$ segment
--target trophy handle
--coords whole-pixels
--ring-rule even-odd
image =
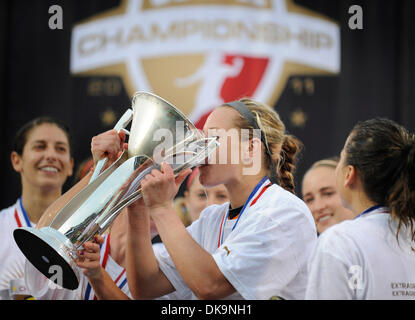
[[[118,133],[122,130],[125,130],[128,134],[128,132],[125,128],[130,122],[132,120],[133,116],[133,110],[129,107],[127,110],[119,120],[114,127],[114,128]],[[108,160],[108,158],[104,158],[99,161],[98,162],[89,183],[93,182],[102,171],[106,164]]]

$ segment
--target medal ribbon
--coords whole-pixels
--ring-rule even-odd
[[[268,187],[272,185],[273,184],[269,182],[268,184],[264,185],[267,180],[268,182],[268,178],[265,176],[256,186],[249,196],[242,209],[240,213],[239,214],[238,218],[233,227],[232,232],[236,227],[245,209],[248,205],[250,203],[249,207],[250,207],[256,203],[257,201],[262,195]],[[224,231],[227,218],[229,215],[229,209],[228,209],[223,216],[220,228],[218,243],[218,249],[223,243]],[[261,188],[262,186],[262,189],[251,203],[250,202],[251,200],[257,193]]]

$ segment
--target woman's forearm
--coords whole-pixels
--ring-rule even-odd
[[[158,263],[155,257],[150,238],[150,222],[148,213],[144,212],[132,212],[133,210],[129,208],[129,218],[127,238],[127,248],[126,252],[127,262],[127,277],[130,290],[134,299],[152,299],[173,292],[174,288],[164,274],[159,268]]]

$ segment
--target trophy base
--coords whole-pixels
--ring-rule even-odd
[[[23,227],[14,230],[13,235],[18,246],[27,259],[44,275],[50,279],[53,277],[55,283],[67,289],[73,290],[77,288],[79,284],[78,276],[72,267],[77,268],[73,260],[63,248],[65,245],[58,240],[53,236],[56,231],[51,228],[43,228],[39,230],[28,227]]]

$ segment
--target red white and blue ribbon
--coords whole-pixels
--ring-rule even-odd
[[[18,204],[16,205],[14,215],[17,225],[19,228],[24,226],[27,227],[32,227],[29,217],[24,207],[22,202],[22,198],[20,197],[18,200]]]

